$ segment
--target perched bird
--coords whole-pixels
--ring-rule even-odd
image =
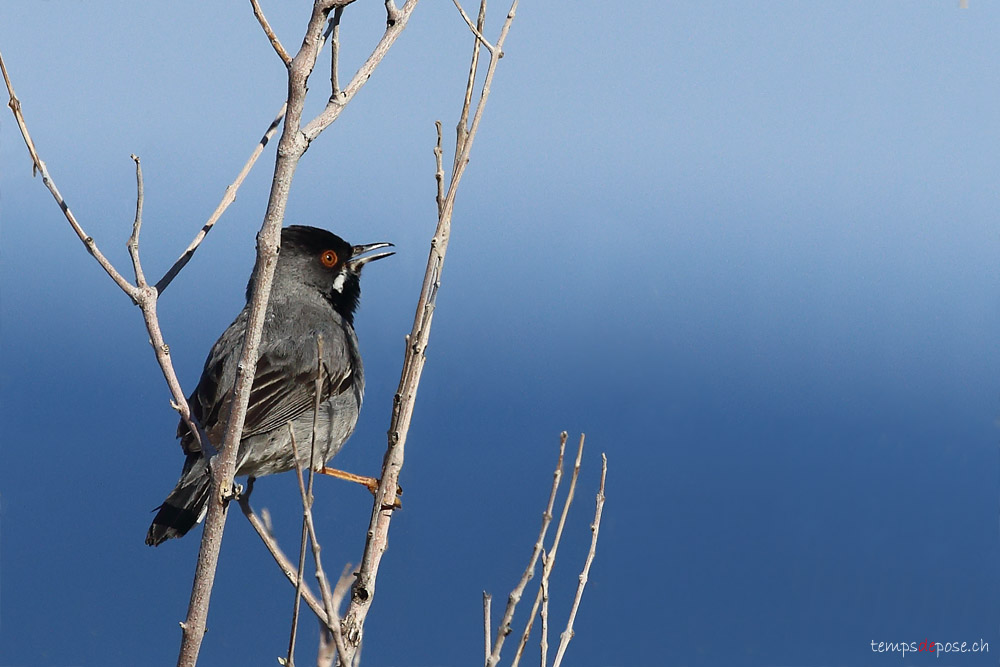
[[[262,476],[296,468],[288,425],[291,421],[300,461],[318,470],[339,451],[356,426],[364,390],[364,373],[352,321],[360,299],[360,272],[366,263],[394,254],[390,252],[366,254],[393,244],[381,243],[353,246],[326,230],[304,226],[290,226],[282,230],[279,254],[259,348],[259,355],[237,458],[236,475]],[[247,287],[247,305],[210,350],[200,381],[189,401],[194,415],[216,450],[222,445],[236,371],[249,316],[249,302],[255,278],[252,274]],[[176,433],[187,456],[179,482],[159,508],[146,537],[146,544],[154,546],[187,533],[205,514],[210,490],[209,461],[196,439],[182,420]],[[322,336],[323,381],[316,430],[315,457],[308,461],[313,427],[317,366],[317,337]]]

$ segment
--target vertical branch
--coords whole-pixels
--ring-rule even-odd
[[[574,635],[573,624],[577,613],[584,589],[588,580],[590,568],[596,553],[596,549],[605,498],[605,484],[607,469],[607,460],[606,455],[602,453],[602,470],[599,490],[596,497],[595,519],[591,525],[592,539],[583,570],[579,576],[578,584],[574,600],[566,628],[560,636],[560,642],[554,662],[552,667],[559,667],[569,642]]]
[[[311,504],[311,496],[306,492],[303,480],[302,465],[298,455],[298,451],[292,423],[288,422],[287,427],[290,438],[298,481],[302,497],[303,509],[303,518],[300,543],[299,559],[297,569],[294,601],[289,643],[286,662],[290,667],[294,667],[294,651],[296,639],[298,619],[303,582],[306,554],[306,545],[308,537],[306,517],[310,512]],[[315,434],[315,420],[314,422],[314,436]]]
[[[333,18],[331,20],[331,99],[336,99],[340,94],[339,79],[339,61],[340,41],[339,36],[341,19],[343,12],[343,6],[337,6],[334,10]]]
[[[546,667],[547,663],[548,639],[548,620],[549,582],[547,578],[543,577],[541,581],[541,586],[542,602],[540,615],[541,619],[540,661],[541,667]],[[547,558],[543,552],[542,557],[543,568],[547,566]]]
[[[139,289],[143,289],[147,284],[141,265],[139,250],[139,236],[142,223],[142,215],[144,199],[144,187],[141,166],[139,158],[133,153],[130,157],[135,162],[137,183],[137,197],[135,219],[133,224],[132,233],[127,244],[128,250],[132,260],[134,272],[136,280],[136,285]]]
[[[490,656],[492,643],[491,638],[491,602],[492,596],[484,590],[483,595],[483,609],[484,631],[484,638],[485,658],[488,662]]]
[[[284,127],[278,146],[273,178],[264,220],[257,238],[257,259],[253,273],[253,287],[248,306],[249,314],[244,342],[238,363],[223,444],[212,468],[212,492],[209,497],[202,538],[187,617],[183,624],[184,634],[178,662],[179,667],[191,667],[195,665],[205,631],[208,607],[220,550],[228,501],[231,497],[237,454],[256,366],[264,319],[271,289],[280,241],[280,233],[293,177],[299,161],[311,142],[339,116],[341,110],[364,84],[398,37],[416,6],[418,0],[407,0],[373,51],[338,100],[329,102],[322,113],[302,128],[302,117],[308,81],[323,42],[323,28],[331,11],[337,6],[348,4],[350,0],[315,0],[301,47],[288,68],[288,95]]]
[[[535,598],[526,627],[523,633],[512,667],[517,667],[521,654],[530,634],[533,622],[539,608],[543,594],[543,587],[547,588],[549,577],[554,566],[557,553],[568,512],[575,495],[575,489],[581,464],[585,435],[581,434],[576,458],[568,492],[557,527],[552,546],[543,564],[542,575],[542,581]],[[495,650],[494,657],[498,663],[499,657],[499,651]]]
[[[436,168],[435,172],[436,188],[436,200],[438,216],[441,217],[444,206],[444,180],[442,138],[442,125],[440,121],[435,121],[436,132],[437,136],[436,143],[434,150]]]
[[[470,67],[464,101],[459,121],[456,127],[456,147],[462,147],[469,133],[468,121],[478,68],[480,43],[485,41],[482,37],[482,32],[485,24],[486,0],[481,0],[477,22],[475,28],[457,0],[453,0],[455,5],[471,30],[473,31],[475,37]],[[457,168],[461,149],[457,148],[453,168],[453,173]],[[491,58],[494,52],[491,48]]]
[[[564,430],[560,435],[560,443],[558,461],[553,477],[553,482],[546,508],[543,513],[542,526],[535,544],[528,564],[518,584],[510,594],[503,619],[498,630],[492,653],[487,662],[487,667],[491,667],[499,663],[500,651],[506,637],[511,631],[511,624],[516,607],[529,581],[533,577],[536,564],[540,554],[544,551],[544,540],[549,526],[553,517],[553,510],[558,489],[563,473],[563,463],[568,435]],[[532,620],[535,612],[533,611],[523,635],[513,662],[514,666],[518,663],[529,634]],[[545,561],[543,561],[543,571],[545,566]]]
[[[283,132],[279,141],[273,179],[263,224],[258,236],[257,253],[246,334],[237,368],[231,403],[223,445],[212,469],[212,492],[209,497],[203,533],[187,617],[183,625],[184,635],[178,661],[179,667],[193,667],[196,663],[206,626],[207,614],[224,529],[228,499],[232,497],[232,482],[236,466],[236,457],[243,428],[258,355],[258,351],[280,243],[280,231],[295,170],[309,144],[300,128],[309,75],[314,66],[322,40],[323,26],[332,7],[330,0],[316,0],[301,48],[289,67],[287,108]]]
[[[388,546],[388,534],[400,471],[404,461],[405,445],[424,363],[442,270],[450,236],[452,215],[457,189],[468,162],[468,158],[489,93],[499,54],[495,54],[491,59],[473,121],[468,134],[455,148],[460,157],[456,162],[447,193],[439,204],[438,222],[432,239],[420,295],[415,310],[413,327],[406,339],[404,361],[398,388],[394,397],[391,421],[387,436],[388,447],[383,460],[382,475],[376,495],[363,556],[349,607],[343,622],[348,662],[352,661],[363,639],[363,626],[374,595],[376,579],[381,560]],[[513,0],[496,47],[501,48],[514,16],[517,0]],[[400,20],[389,11],[390,23]],[[472,100],[467,86],[466,100]],[[462,112],[468,114],[467,103]]]

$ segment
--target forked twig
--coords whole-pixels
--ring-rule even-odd
[[[33,170],[41,174],[43,182],[59,206],[70,225],[87,250],[111,278],[141,310],[155,355],[171,394],[171,404],[199,442],[203,451],[211,452],[211,444],[201,428],[191,414],[189,405],[172,365],[168,347],[163,338],[156,311],[157,292],[147,285],[133,285],[121,275],[99,249],[93,238],[85,233],[58,189],[37,151],[24,119],[20,102],[16,95],[1,53],[0,67],[9,95],[8,105],[12,110],[33,164]],[[141,273],[138,263],[138,229],[141,225],[142,189],[141,170],[136,157],[137,177],[137,218],[130,241],[130,250],[133,254],[134,267]],[[134,251],[131,247],[134,239]]]
[[[366,60],[347,84],[336,97],[332,96],[323,111],[301,128],[306,144],[310,143],[327,127],[338,118],[342,110],[367,81],[405,27],[416,6],[418,0],[407,0],[401,9],[396,9],[391,3],[387,3],[387,11],[391,19],[387,23],[385,33]],[[331,9],[335,11],[336,7],[349,3],[341,2],[332,4]]]
[[[575,487],[578,479],[582,458],[585,436],[581,434],[576,458],[568,492],[566,496],[554,539],[542,568],[542,580],[537,593],[524,631],[521,638],[512,666],[516,667],[518,665],[529,636],[543,596],[543,588],[547,590],[548,580],[553,569],[566,519],[575,494]]]
[[[271,532],[261,519],[253,510],[249,502],[255,481],[252,476],[248,481],[246,490],[237,498],[242,511],[260,538],[282,572],[293,586],[297,585],[296,567],[284,553]],[[303,581],[302,588],[302,598],[312,610],[323,625],[330,628],[330,621],[324,609],[324,605]]]

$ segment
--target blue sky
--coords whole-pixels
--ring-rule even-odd
[[[998,503],[998,174],[1000,170],[1000,7],[973,0],[968,10],[943,2],[740,2],[520,4],[462,190],[403,474],[404,509],[395,519],[367,632],[365,665],[459,665],[481,659],[481,590],[501,601],[517,581],[535,539],[561,430],[588,433],[583,472],[553,581],[553,624],[561,628],[585,554],[602,450],[610,461],[602,537],[566,660],[575,665],[744,665],[918,664],[872,651],[869,642],[990,641],[990,653],[947,656],[950,665],[993,665],[1000,650]],[[137,311],[88,257],[37,178],[9,113],[0,116],[0,657],[2,665],[174,664],[198,545],[197,535],[152,550],[142,543],[153,509],[175,483],[183,460],[173,437],[176,420]],[[82,224],[123,271],[134,204],[133,152],[141,156],[147,185],[143,250],[147,274],[161,275],[203,223],[283,100],[283,70],[245,4],[50,2],[0,6],[0,44],[39,151]],[[450,3],[423,2],[387,59],[339,120],[310,149],[296,174],[286,222],[327,227],[354,243],[391,240],[399,254],[366,270],[358,323],[368,387],[361,423],[336,464],[356,472],[376,471],[434,221],[433,121],[441,118],[451,139],[467,71],[468,31]],[[161,322],[183,385],[191,390],[211,344],[240,309],[274,163],[269,149],[197,256],[160,300]],[[285,650],[292,593],[245,521],[234,512],[228,524],[203,655],[203,664],[269,664]],[[320,479],[318,530],[330,572],[359,559],[371,501],[362,489]],[[283,544],[297,543],[299,509],[293,475],[259,482],[253,503],[271,509]],[[355,3],[343,21],[344,71],[351,71],[383,29],[380,3]],[[309,3],[264,8],[288,48],[299,44]],[[311,655],[316,630],[307,623],[300,656]],[[495,35],[506,6],[496,5],[488,33]],[[318,111],[326,74],[313,81]]]

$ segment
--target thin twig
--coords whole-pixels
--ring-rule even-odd
[[[548,500],[542,518],[542,525],[528,564],[518,584],[509,596],[506,610],[495,640],[492,655],[486,666],[491,667],[499,663],[501,647],[506,636],[511,630],[511,624],[516,607],[529,581],[533,577],[536,563],[540,555],[544,550],[544,540],[549,526],[553,517],[553,510],[558,489],[563,473],[563,465],[566,445],[568,438],[567,432],[563,431],[560,435],[559,455]],[[517,665],[527,639],[523,635],[513,662]],[[524,633],[529,634],[531,619],[528,620],[529,626]]]
[[[549,580],[543,576],[541,582],[542,602],[540,614],[541,620],[540,661],[541,667],[546,667],[547,663],[548,639],[548,614],[549,592]],[[543,569],[547,564],[547,558],[543,551],[542,557]]]
[[[434,150],[435,160],[436,165],[435,176],[437,192],[436,193],[436,201],[439,217],[442,213],[444,204],[444,179],[443,160],[442,137],[442,124],[438,119],[435,123],[437,138]]]
[[[322,564],[321,548],[317,540],[313,516],[311,510],[314,500],[313,492],[314,470],[318,418],[323,382],[323,337],[317,334],[316,344],[317,352],[317,374],[314,390],[314,407],[309,464],[309,474],[308,489],[303,479],[302,465],[299,459],[297,444],[292,433],[291,442],[296,463],[296,469],[303,508],[303,542],[307,534],[311,543],[315,566],[315,573],[324,603],[326,611],[338,650],[343,654],[343,643],[337,606]]]
[[[585,434],[581,434],[576,458],[567,495],[564,501],[563,507],[552,546],[543,565],[542,572],[542,580],[535,598],[526,627],[522,635],[520,645],[511,667],[516,667],[531,630],[534,619],[538,611],[543,593],[543,586],[547,587],[549,578],[554,565],[566,519],[575,494],[575,488],[579,475],[585,438]]]
[[[352,563],[346,563],[332,593],[332,602],[333,616],[337,619],[335,624],[336,635],[325,628],[321,636],[321,644],[317,667],[328,667],[333,664],[333,657],[337,658],[339,667],[349,667],[348,663],[344,661],[345,649],[340,624],[339,613],[345,597],[350,590],[355,578]],[[360,661],[360,649],[355,654],[355,661]]]
[[[16,96],[3,59],[0,53],[0,65],[9,95],[8,105],[12,110],[34,165],[34,170],[41,174],[43,183],[47,187],[61,209],[76,234],[89,252],[112,279],[134,302],[138,303],[137,288],[126,280],[114,267],[108,259],[101,252],[93,238],[86,233],[78,222],[49,174],[44,162],[40,159],[28,130],[22,113],[20,101]]]
[[[491,43],[481,34],[481,27],[477,29],[460,4],[458,0],[453,0],[454,4],[470,29],[476,37],[491,54],[495,54],[495,49]]]
[[[303,521],[302,526],[293,611],[287,660],[287,664],[293,667],[294,663],[294,650],[297,631],[299,608],[304,572],[308,531],[305,516],[310,513],[311,498],[307,495],[302,476],[302,465],[299,459],[292,423],[288,422],[287,427],[291,441],[297,476],[301,492],[303,505]],[[332,617],[328,613],[328,618]]]
[[[602,470],[599,490],[596,497],[596,508],[594,521],[591,525],[592,539],[583,570],[579,576],[578,584],[574,600],[566,628],[560,636],[560,642],[554,662],[552,667],[559,667],[566,649],[574,634],[573,625],[589,575],[590,568],[596,553],[596,549],[605,498],[605,484],[607,469],[607,460],[606,455],[602,453]]]
[[[131,157],[135,163],[137,183],[137,191],[136,212],[132,232],[127,244],[128,249],[132,260],[134,272],[136,280],[136,286],[140,289],[144,288],[147,284],[141,265],[139,250],[139,236],[142,223],[142,215],[144,199],[144,187],[141,166],[139,158],[133,153]]]
[[[491,635],[491,602],[492,596],[484,590],[483,595],[483,609],[484,631],[484,642],[485,660],[488,661],[490,656],[492,644]]]
[[[286,67],[290,67],[292,62],[292,58],[283,47],[278,38],[272,29],[262,11],[257,0],[250,0],[254,14],[261,26],[275,51]]]
[[[253,510],[249,502],[255,479],[251,477],[248,481],[246,490],[239,496],[238,501],[242,511],[260,538],[282,572],[293,586],[297,585],[296,567],[287,557],[268,528]],[[322,603],[303,581],[302,590],[302,598],[313,611],[324,626],[331,627]]]
[[[479,63],[479,49],[480,43],[478,39],[473,41],[473,47],[470,66],[462,109],[459,121],[456,127],[456,149],[454,157],[453,171],[457,169],[461,153],[469,132],[468,121]],[[480,0],[479,10],[477,20],[477,29],[481,32],[485,27],[486,0]]]
[[[275,133],[284,117],[287,106],[286,101],[281,107],[255,148],[249,159],[245,164],[232,184],[227,187],[222,199],[212,214],[194,239],[166,273],[156,284],[156,289],[159,294],[163,293],[166,288],[190,260],[208,233],[227,208],[235,201],[237,191],[256,162],[263,150]]]
[[[499,61],[499,56],[503,53],[502,48],[516,13],[519,0],[513,0],[495,46],[496,52],[491,55],[490,61],[480,94],[480,100],[476,107],[475,113],[467,135],[462,145],[461,155],[456,159],[456,174],[461,175],[468,162],[472,144],[471,138],[475,136],[485,107],[485,103],[490,93],[492,81]],[[446,200],[451,202],[450,206],[454,206],[455,192],[458,186],[458,180],[453,177]],[[476,44],[477,50],[479,43],[477,39]]]
[[[341,20],[343,12],[343,6],[339,6],[334,9],[330,32],[331,36],[330,42],[331,44],[331,99],[338,97],[340,93],[339,82],[339,61],[340,41],[339,36]]]

